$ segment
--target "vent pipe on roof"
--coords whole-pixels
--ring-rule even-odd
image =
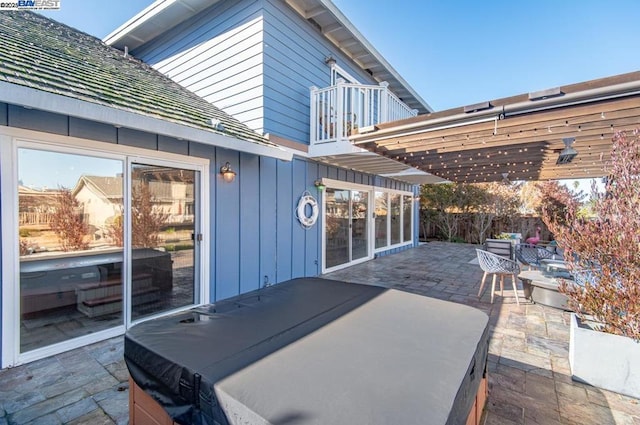
[[[124,48],[124,58],[127,58],[128,56],[128,46],[125,45]]]
[[[494,106],[488,101],[484,102],[483,102],[471,105],[468,105],[464,107],[464,113],[468,113],[481,111],[484,110],[490,109]]]
[[[556,87],[558,88],[553,88],[529,93],[528,96],[529,100],[532,101],[542,100],[555,97],[562,96],[565,94],[561,91],[560,87]]]

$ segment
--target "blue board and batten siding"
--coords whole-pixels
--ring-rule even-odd
[[[259,288],[266,283],[272,284],[298,277],[319,275],[321,271],[321,241],[322,217],[311,229],[305,230],[295,218],[295,208],[302,193],[307,190],[317,197],[321,196],[313,184],[316,179],[325,178],[367,185],[374,185],[399,190],[411,190],[410,186],[396,181],[321,164],[300,157],[288,162],[172,138],[131,129],[120,128],[57,114],[10,105],[0,104],[0,110],[5,110],[6,125],[43,132],[42,140],[47,141],[46,133],[85,138],[90,135],[93,140],[210,159],[210,169],[209,181],[210,193],[210,231],[211,251],[208,259],[211,271],[211,302]],[[218,170],[228,160],[238,174],[234,183],[223,183]]]

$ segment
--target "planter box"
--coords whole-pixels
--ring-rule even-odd
[[[640,344],[627,337],[605,333],[593,330],[579,320],[576,315],[572,313],[570,329],[570,346],[569,359],[573,379],[592,385],[599,388],[615,392],[636,398],[640,398]]]

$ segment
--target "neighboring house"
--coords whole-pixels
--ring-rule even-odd
[[[29,12],[0,12],[0,179],[1,189],[2,367],[25,362],[120,334],[140,319],[230,297],[297,277],[312,276],[417,245],[416,183],[434,178],[393,160],[364,152],[349,142],[348,135],[388,120],[430,110],[426,105],[330,2],[262,1],[189,1],[158,1],[106,40],[120,51],[73,29]],[[123,226],[124,247],[20,255],[19,186],[72,187],[85,206],[95,203],[101,208],[87,210],[93,227],[105,226],[113,215],[113,203],[120,193],[125,207],[125,223],[131,221],[130,202],[137,177],[152,174],[171,216],[191,215],[192,247],[172,255],[173,271],[166,272],[166,255],[131,248],[131,226]],[[318,221],[303,227],[295,214],[312,217],[311,206],[297,208],[303,194],[311,194],[320,203]],[[223,179],[221,171],[227,165],[235,172],[235,179]],[[173,274],[173,287],[164,283]]]
[[[83,175],[77,183],[72,192],[73,196],[81,205],[85,223],[99,230],[106,223],[112,223],[122,213],[123,203],[123,179],[119,176],[113,177],[91,176]]]
[[[55,210],[56,198],[59,193],[58,189],[44,189],[31,188],[20,185],[18,189],[19,203],[19,221],[20,225],[29,225],[38,226],[50,223],[52,214]]]
[[[72,192],[75,199],[79,201],[82,206],[85,223],[98,228],[105,223],[111,223],[116,217],[121,215],[123,206],[123,180],[121,176],[109,177],[83,175],[78,182]],[[155,209],[166,217],[164,221],[168,225],[174,224],[193,223],[194,213],[194,200],[193,185],[183,179],[180,174],[172,170],[162,170],[162,174],[169,175],[169,179],[155,179],[152,175],[145,178],[149,184],[150,201]]]

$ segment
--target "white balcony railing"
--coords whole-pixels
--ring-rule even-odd
[[[345,140],[359,128],[416,116],[418,112],[410,108],[388,89],[388,83],[384,82],[377,85],[367,85],[347,83],[339,79],[336,85],[320,89],[315,87],[311,87],[311,126],[310,130],[311,140],[311,145]]]

